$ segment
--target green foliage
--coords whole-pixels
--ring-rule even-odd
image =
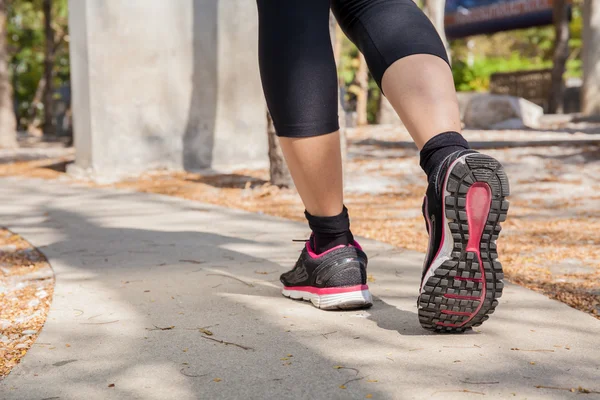
[[[451,47],[454,56],[453,73],[455,84],[458,91],[483,91],[488,90],[490,77],[493,73],[552,68],[552,59],[554,47],[554,27],[546,26],[473,37],[468,41],[464,39],[453,41]],[[573,9],[573,16],[570,26],[571,37],[569,43],[570,55],[566,65],[565,77],[582,77],[582,69],[581,53],[582,43],[582,19],[580,2],[575,1]]]
[[[453,74],[457,90],[462,91],[482,91],[488,89],[490,76],[494,73],[547,68],[552,67],[552,54],[554,43],[554,27],[547,26],[494,34],[452,41],[451,45],[453,56]],[[44,49],[45,43],[44,20],[42,9],[42,0],[7,0],[8,21],[7,28],[11,71],[19,123],[22,128],[42,115],[41,105],[36,105],[34,116],[28,114],[39,83],[44,73]],[[57,88],[69,82],[68,24],[68,0],[53,0],[53,28],[55,32],[56,48],[53,85]],[[356,75],[358,64],[358,50],[348,39],[344,38],[338,68],[340,83],[345,87],[346,101],[350,108],[355,107]],[[570,25],[571,37],[569,42],[571,54],[567,63],[566,77],[581,77],[582,18],[581,13],[582,0],[574,0],[573,17]],[[376,120],[381,94],[374,80],[370,77],[369,86],[368,118],[371,123]]]
[[[497,72],[508,72],[551,68],[554,45],[554,26],[544,26],[498,33],[491,35],[484,35],[452,41],[451,46],[453,57],[453,75],[457,91],[484,91],[489,89],[490,76]],[[570,26],[571,37],[569,42],[570,56],[567,62],[565,77],[581,77],[582,73],[581,51],[582,45],[582,0],[573,0],[573,16]],[[338,73],[341,83],[345,87],[347,104],[350,109],[355,108],[355,77],[358,64],[358,51],[350,41],[344,39]],[[369,87],[368,122],[374,122],[377,116],[381,94],[373,79],[370,79]]]
[[[37,106],[36,114],[28,116],[28,111],[34,98],[39,83],[44,73],[44,57],[45,41],[44,18],[41,0],[7,0],[7,24],[8,48],[10,56],[9,66],[11,71],[13,88],[17,107],[17,114],[20,127],[26,127],[32,120],[41,115],[42,111],[41,105]],[[53,6],[52,25],[55,32],[55,64],[54,71],[55,77],[53,81],[54,87],[58,88],[69,81],[68,24],[68,0],[53,0]]]
[[[342,46],[340,58],[338,68],[338,76],[341,82],[348,88],[354,82],[358,65],[358,50],[345,36],[342,42]]]
[[[367,109],[368,119],[369,123],[377,123],[377,118],[379,111],[380,106],[381,92],[377,84],[371,75],[369,78],[369,93]]]
[[[546,60],[551,60],[554,46],[554,28],[551,26],[546,26],[544,27],[537,27],[503,33],[504,36],[509,36],[505,39],[512,41],[511,50],[519,52],[523,57],[534,58],[540,58]]]
[[[489,87],[490,76],[494,73],[499,72],[508,72],[526,70],[531,70],[548,68],[552,66],[552,62],[538,58],[526,58],[522,56],[517,52],[513,52],[509,58],[491,57],[482,57],[475,59],[471,66],[463,61],[456,61],[453,65],[453,75],[456,87],[458,91],[486,91]]]
[[[569,42],[570,54],[566,67],[566,77],[582,77],[582,72],[583,64],[581,59],[581,55],[583,43],[583,21],[581,4],[576,1],[573,8],[573,17],[570,26],[570,38]]]
[[[338,75],[340,82],[344,89],[345,93],[345,101],[349,108],[356,109],[356,93],[359,88],[356,82],[356,74],[359,64],[359,52],[355,45],[350,42],[345,36],[343,39],[342,46],[338,68]],[[375,123],[379,111],[380,91],[374,79],[369,74],[369,89],[367,111],[367,115],[369,123]]]

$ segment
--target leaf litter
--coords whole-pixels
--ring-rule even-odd
[[[54,279],[52,270],[44,255],[19,235],[0,227],[0,288],[4,288],[0,293],[0,349],[0,380],[9,373],[12,368],[17,365],[36,340],[43,326],[53,297]]]

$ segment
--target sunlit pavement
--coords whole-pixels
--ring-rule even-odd
[[[0,386],[1,399],[78,399],[321,398],[450,399],[481,395],[516,398],[579,398],[578,389],[600,391],[599,320],[541,295],[509,284],[494,316],[476,331],[461,335],[440,335],[421,330],[416,314],[416,301],[423,255],[367,240],[362,242],[370,256],[371,290],[376,298],[372,309],[352,312],[322,312],[305,303],[291,301],[280,296],[278,275],[292,266],[300,248],[290,240],[307,236],[305,224],[173,198],[125,191],[95,189],[38,180],[0,179],[0,222],[38,247],[47,256],[56,276],[55,294],[48,319],[36,344]]]

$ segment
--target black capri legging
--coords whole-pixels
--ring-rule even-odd
[[[372,75],[381,89],[382,76],[387,68],[400,58],[415,54],[432,54],[440,57],[448,62],[444,46],[435,29],[429,20],[412,0],[257,0],[259,16],[259,59],[262,83],[268,107],[278,135],[286,137],[305,137],[322,135],[338,130],[337,72],[329,32],[329,13],[330,7],[345,33],[364,55]]]

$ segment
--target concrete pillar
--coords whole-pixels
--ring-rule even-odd
[[[257,57],[257,20],[255,3],[247,0],[127,0],[69,0],[69,21],[76,163],[74,171],[86,171],[97,177],[110,179],[159,167],[194,170],[210,167],[263,166],[268,165],[265,108],[259,77]]]
[[[582,110],[585,115],[600,115],[600,0],[586,0],[584,5],[583,16],[584,20],[583,43],[583,73],[582,98]]]

